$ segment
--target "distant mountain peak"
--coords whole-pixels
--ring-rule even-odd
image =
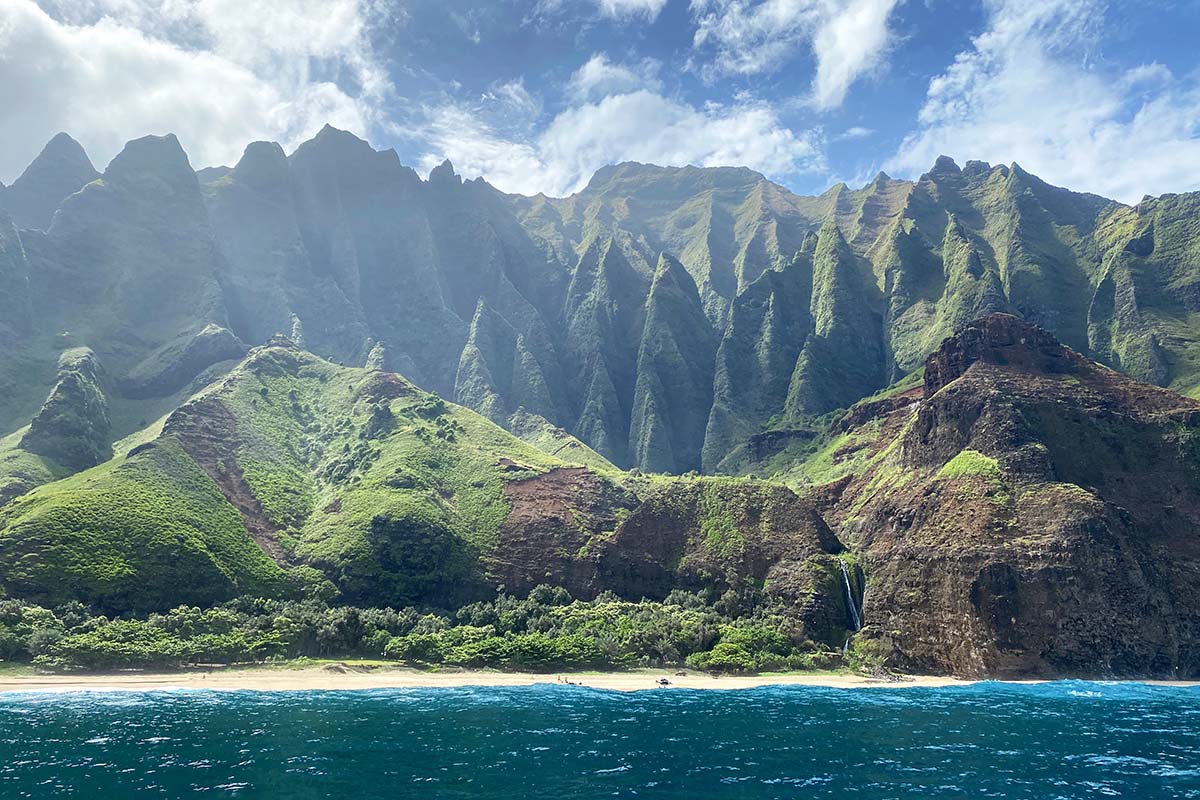
[[[933,167],[928,174],[935,177],[940,176],[956,176],[961,174],[961,171],[955,160],[951,157],[946,155],[939,155],[935,161]]]
[[[359,141],[364,141],[351,132],[346,130],[337,128],[326,122],[315,136],[313,140],[338,139],[353,139]]]
[[[373,147],[365,140],[348,131],[336,128],[327,123],[320,130],[313,138],[302,143],[298,146],[294,154],[299,154],[311,150],[323,153],[333,152],[338,153],[376,153]]]
[[[992,165],[986,161],[976,160],[968,160],[963,169],[963,173],[968,176],[983,175],[992,171]]]
[[[5,203],[18,227],[46,229],[61,201],[100,176],[82,146],[65,132],[60,132],[52,138],[11,187],[7,188]]]
[[[451,161],[447,158],[438,166],[433,169],[429,175],[429,182],[432,184],[445,185],[461,185],[462,179],[457,174]]]
[[[103,177],[109,180],[118,180],[150,175],[169,180],[173,183],[197,181],[187,156],[176,136],[169,132],[165,135],[152,135],[130,140],[107,167]]]
[[[257,184],[267,184],[286,180],[288,167],[286,156],[281,146],[276,142],[258,141],[248,145],[233,171],[235,178]]]
[[[75,158],[79,158],[90,163],[85,151],[81,144],[67,133],[60,131],[51,138],[42,151],[43,155],[47,154],[61,156],[65,155]]]

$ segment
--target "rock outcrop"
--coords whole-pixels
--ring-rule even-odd
[[[923,401],[876,409],[881,415],[861,426],[862,469],[814,493],[835,530],[859,552],[867,575],[865,635],[885,641],[896,663],[908,669],[976,676],[1128,676],[1193,677],[1200,673],[1200,548],[1194,534],[1200,522],[1200,403],[1154,386],[1139,383],[1085,359],[1039,328],[1009,315],[992,315],[969,325],[928,358]],[[873,425],[888,433],[875,439],[866,434]]]
[[[105,375],[94,353],[89,348],[75,348],[64,352],[60,358],[56,384],[20,442],[20,449],[48,458],[71,471],[82,470],[108,460],[112,455],[111,427],[106,396],[103,387]]]

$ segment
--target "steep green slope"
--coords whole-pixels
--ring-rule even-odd
[[[533,417],[514,423],[560,455],[550,456],[471,411],[424,392],[396,374],[335,365],[277,338],[139,437],[121,442],[115,459],[40,487],[0,508],[0,588],[12,595],[48,603],[77,599],[115,612],[156,610],[182,603],[208,604],[245,593],[267,596],[334,595],[342,602],[377,606],[426,605],[449,608],[492,596],[502,586],[523,592],[550,581],[581,598],[612,589],[632,599],[683,589],[733,593],[752,605],[765,599],[790,609],[809,636],[832,642],[845,630],[844,598],[830,577],[841,545],[807,503],[782,486],[737,480],[647,478],[622,474],[587,448]],[[656,533],[670,528],[669,542]]]
[[[882,342],[882,331],[878,296],[863,279],[864,270],[834,223],[830,221],[822,227],[814,250],[810,313],[813,323],[812,333],[805,343],[796,362],[785,407],[792,416],[819,415],[834,409],[845,407],[885,385],[889,366]]]
[[[714,399],[704,438],[703,467],[708,472],[719,471],[722,459],[762,428],[784,408],[793,371],[802,348],[812,329],[812,318],[809,309],[812,290],[812,251],[815,247],[815,238],[810,237],[807,246],[783,270],[766,272],[734,301],[728,325],[717,352],[714,382]]]
[[[79,600],[112,610],[154,610],[185,603],[212,603],[240,593],[279,594],[285,587],[285,574],[247,535],[236,510],[176,441],[168,439],[133,454],[32,491],[0,510],[0,556],[5,590],[12,594],[52,603]]]
[[[112,455],[112,441],[107,399],[104,391],[105,375],[94,353],[86,348],[75,348],[64,352],[59,361],[57,383],[41,409],[20,441],[19,447],[27,452],[47,458],[72,471],[79,471],[109,460]]]
[[[489,551],[507,511],[500,494],[507,470],[535,472],[562,463],[498,430],[472,412],[450,405],[391,374],[338,367],[284,344],[260,349],[222,381],[169,416],[157,437],[109,463],[27,494],[0,513],[0,557],[9,591],[53,599],[75,596],[113,607],[149,608],[172,602],[208,602],[244,591],[283,592],[285,574],[300,575],[295,566],[307,562],[325,569],[348,596],[395,600],[471,591],[476,559],[463,559],[462,574],[449,570],[433,588],[411,573],[400,583],[385,565],[429,558],[428,570],[442,570],[459,555]],[[421,531],[419,540],[408,539],[404,531]]]
[[[706,320],[695,284],[679,262],[663,254],[655,273],[646,305],[644,329],[639,347],[630,436],[631,459],[646,470],[676,474],[701,468],[700,449],[712,399],[715,340]]]
[[[75,348],[64,351],[59,360],[56,383],[30,425],[0,440],[0,505],[40,485],[109,460],[113,452],[106,376],[95,354],[87,348]]]

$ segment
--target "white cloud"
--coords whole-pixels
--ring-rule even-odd
[[[731,106],[712,105],[700,110],[643,89],[571,107],[557,116],[539,135],[517,139],[488,123],[474,110],[451,103],[427,110],[428,121],[423,132],[429,151],[420,164],[428,170],[448,156],[466,177],[483,176],[502,190],[530,194],[542,191],[560,196],[580,189],[600,166],[628,159],[664,165],[747,166],[775,176],[825,169],[818,133],[797,134],[782,125],[770,106],[747,101]]]
[[[813,101],[818,108],[827,109],[841,105],[850,86],[862,75],[878,65],[890,42],[890,32],[886,23],[898,0],[850,0],[821,21],[813,36],[813,50],[817,60],[817,74],[813,84]]]
[[[666,4],[667,0],[595,0],[600,11],[603,15],[613,17],[625,17],[642,16],[651,21],[657,18]]]
[[[1073,0],[991,0],[988,26],[945,72],[931,80],[917,130],[908,136],[886,168],[912,176],[928,168],[939,153],[998,162],[1013,161],[1053,183],[1134,203],[1147,193],[1200,189],[1200,89],[1177,80],[1163,65],[1150,64],[1112,75],[1092,67],[1091,53],[1098,46],[1103,9],[1098,3]]]
[[[541,102],[526,89],[523,80],[518,79],[493,86],[481,99],[487,103],[499,105],[509,115],[527,119],[531,123],[541,114]]]
[[[843,131],[834,138],[841,140],[855,140],[869,138],[877,132],[873,129],[861,126],[853,126]]]
[[[816,61],[816,72],[812,82],[810,102],[819,109],[826,110],[840,105],[854,82],[880,65],[891,43],[892,35],[887,23],[899,0],[692,0],[691,7],[697,26],[693,43],[698,52],[712,51],[712,60],[702,66],[702,72],[709,78],[732,74],[748,75],[779,70],[804,44],[810,46]]]
[[[645,61],[635,67],[612,63],[604,53],[594,55],[572,75],[567,87],[568,94],[579,101],[602,98],[610,95],[627,93],[644,88],[655,90],[659,89],[661,84],[657,77],[659,67],[658,63],[651,60]]]
[[[177,132],[194,164],[231,163],[251,139],[272,138],[291,146],[313,134],[324,122],[366,133],[381,121],[375,108],[388,89],[387,74],[374,58],[367,41],[368,0],[266,0],[249,4],[238,0],[87,0],[69,3],[45,0],[48,13],[30,0],[0,0],[0,143],[0,177],[12,180],[53,134],[65,129],[81,141],[100,168],[130,139],[150,133]]]
[[[623,22],[632,22],[642,18],[648,22],[654,22],[669,0],[538,0],[527,17],[528,21],[542,20],[553,17],[568,9],[580,4],[592,7],[601,16]]]

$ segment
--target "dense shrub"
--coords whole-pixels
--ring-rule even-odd
[[[729,618],[717,609],[728,604],[684,592],[674,592],[663,602],[629,602],[607,592],[590,601],[573,600],[565,590],[541,585],[522,598],[502,593],[491,601],[462,606],[453,616],[421,609],[330,607],[317,597],[290,601],[245,597],[212,608],[183,606],[142,619],[115,619],[93,614],[78,602],[53,610],[9,600],[0,601],[0,659],[26,661],[51,669],[101,669],[241,663],[296,657],[376,657],[414,664],[537,671],[682,665],[713,672],[745,673],[768,670],[828,668],[842,663],[840,654],[823,652],[810,642],[792,640],[786,618],[760,606],[752,616]]]

